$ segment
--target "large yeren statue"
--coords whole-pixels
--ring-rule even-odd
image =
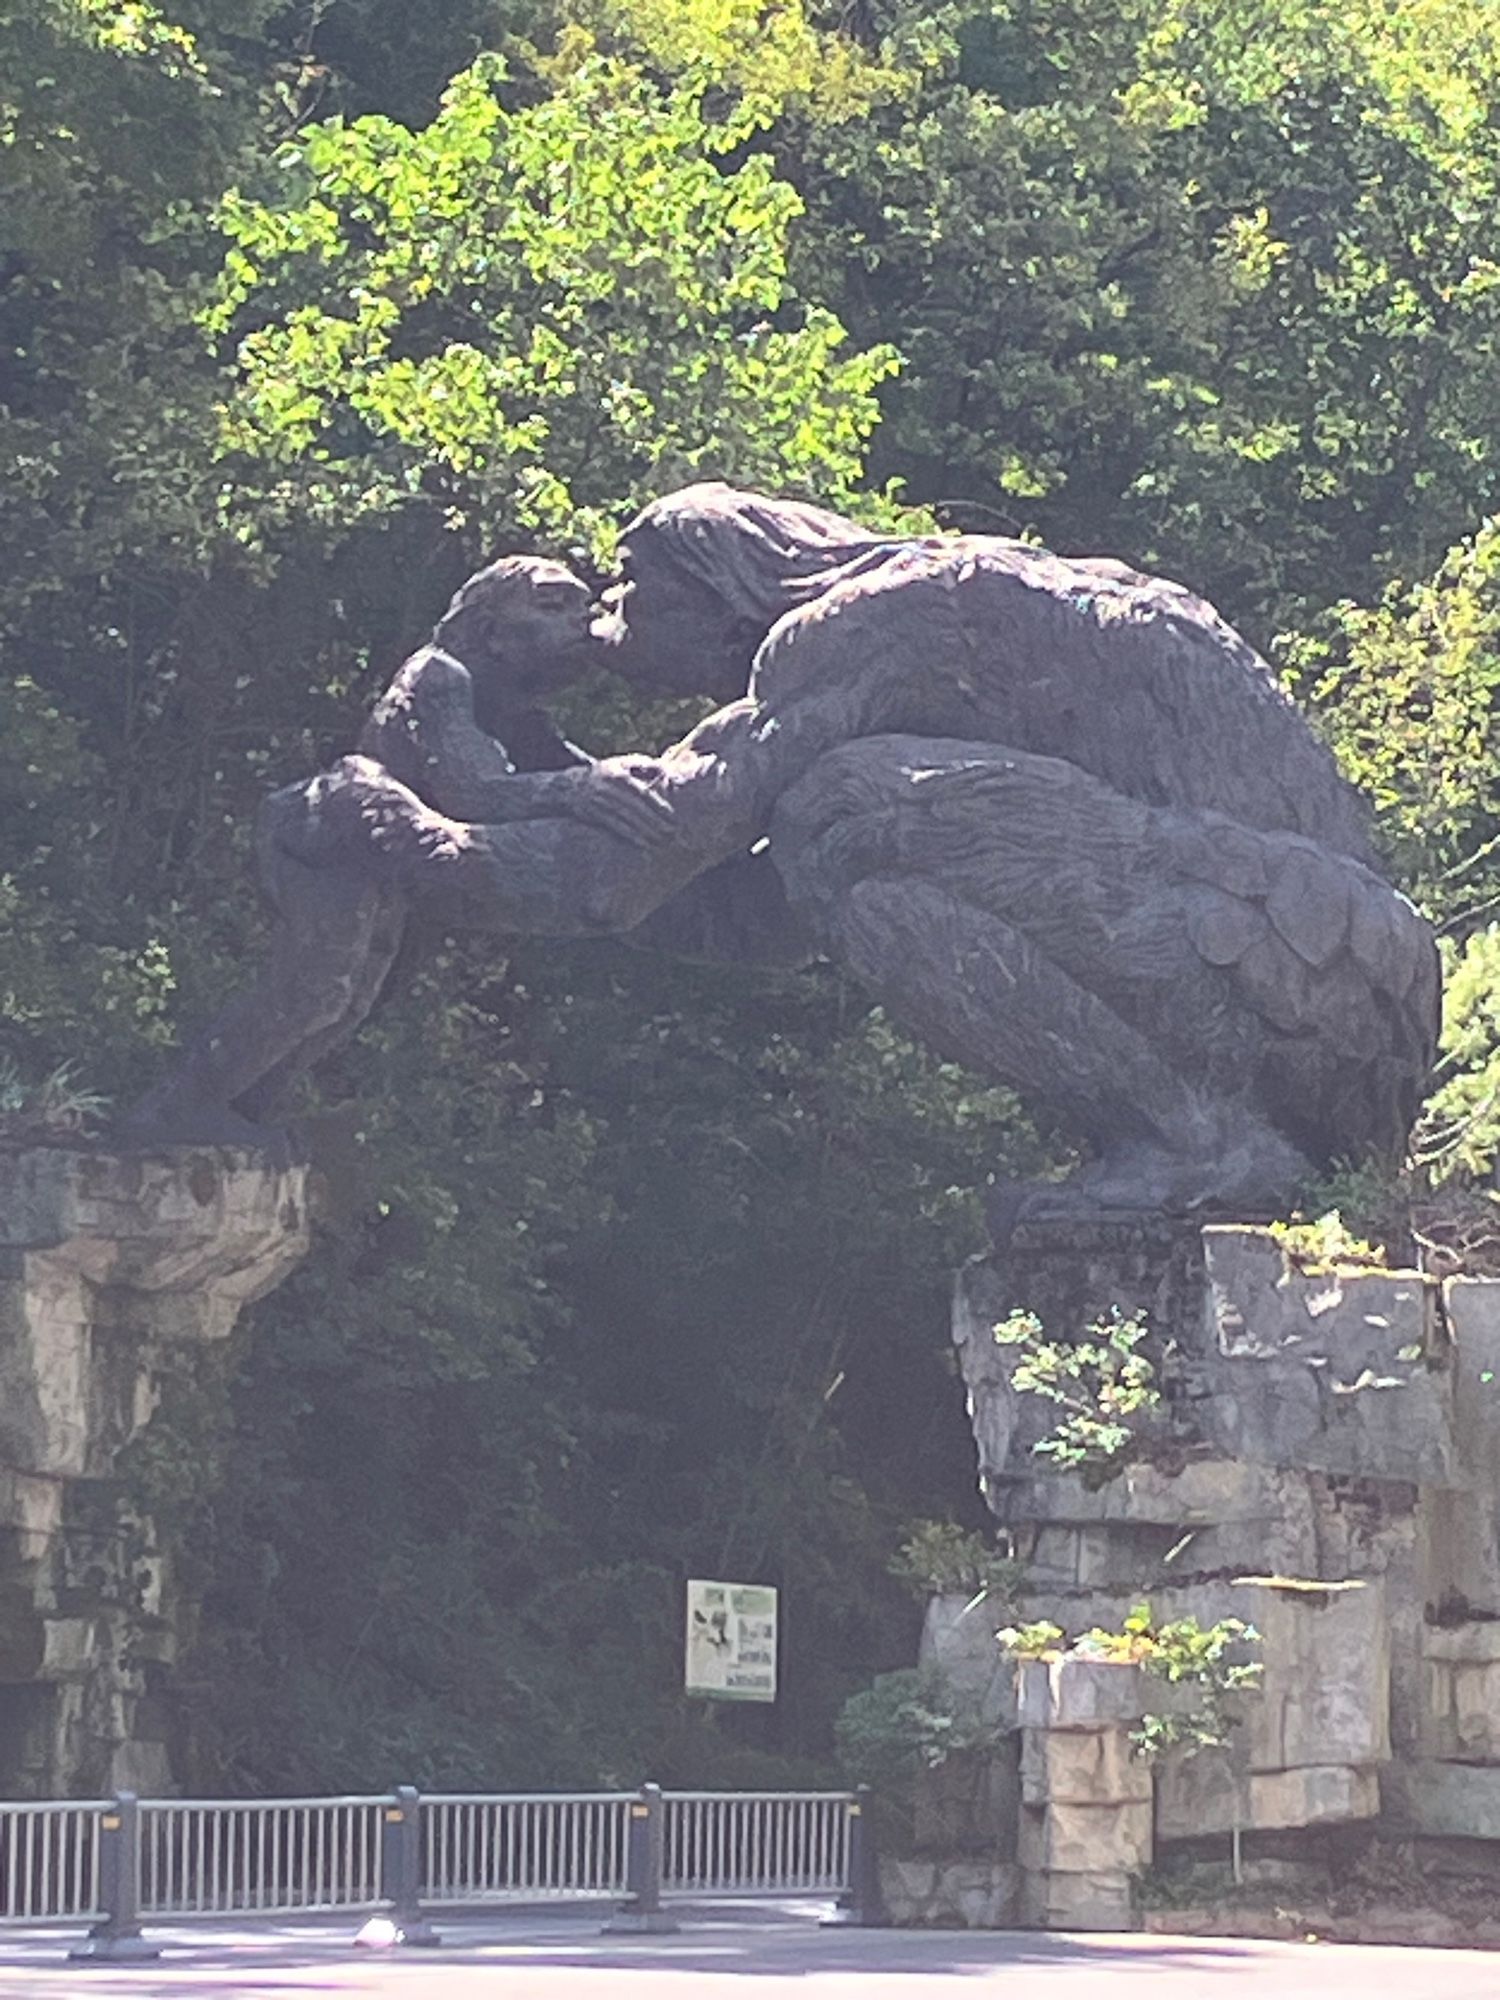
[[[222,1138],[369,1011],[412,906],[459,925],[512,934],[624,934],[680,953],[786,964],[821,954],[848,968],[893,1016],[945,1054],[1018,1090],[1088,1142],[1094,1158],[1071,1182],[1031,1191],[1025,1215],[1252,1212],[1275,1206],[1314,1165],[1401,1148],[1436,1044],[1439,970],[1429,926],[1374,868],[1362,804],[1253,650],[1198,597],[1112,562],[1068,560],[1000,538],[883,539],[825,511],[710,484],[651,504],[623,536],[620,581],[597,608],[567,569],[523,557],[499,562],[464,585],[432,641],[399,672],[350,759],[269,801],[262,823],[263,875],[282,922],[268,967],[134,1116],[137,1132]],[[600,659],[651,689],[707,694],[724,705],[663,755],[581,760],[539,723],[546,695]]]

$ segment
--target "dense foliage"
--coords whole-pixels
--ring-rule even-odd
[[[885,514],[901,505],[1162,567],[1206,591],[1281,658],[1378,804],[1392,862],[1445,925],[1458,967],[1447,1070],[1425,1141],[1439,1165],[1488,1174],[1500,1131],[1500,808],[1496,801],[1500,39],[1491,4],[1168,0],[800,0],[12,0],[0,13],[0,452],[10,475],[0,493],[0,1001],[7,1090],[35,1104],[65,1062],[78,1088],[127,1097],[258,947],[244,841],[255,799],[346,745],[371,695],[481,555],[527,545],[598,562],[639,496],[707,471]],[[194,1775],[246,1787],[730,1776],[824,1760],[842,1696],[911,1653],[912,1611],[885,1569],[912,1515],[974,1519],[966,1426],[944,1363],[944,1272],[974,1240],[973,1189],[1036,1162],[1040,1143],[1009,1101],[914,1050],[833,974],[732,979],[602,947],[481,952],[435,938],[377,1022],[317,1085],[333,1217],[314,1261],[251,1316],[228,1358],[186,1357],[130,1468],[205,1603],[190,1679]],[[773,1714],[714,1715],[674,1695],[677,1581],[687,1572],[766,1576],[787,1590],[786,1699]],[[568,716],[591,749],[641,742],[670,725],[597,687]]]

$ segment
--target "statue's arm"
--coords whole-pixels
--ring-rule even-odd
[[[294,860],[351,864],[400,889],[441,919],[466,927],[535,935],[618,934],[633,931],[694,880],[721,862],[745,854],[764,834],[776,796],[817,753],[827,730],[808,730],[805,718],[778,718],[748,698],[716,713],[681,743],[657,758],[614,757],[558,774],[501,774],[485,804],[492,817],[478,822],[445,815],[367,755],[350,758],[297,792],[300,805],[278,842]],[[500,818],[498,811],[527,808],[525,817]]]
[[[565,781],[587,762],[534,715],[518,717],[518,741],[501,743],[477,723],[472,675],[460,661],[435,647],[425,648],[406,662],[374,710],[358,740],[358,753],[375,761],[437,811],[454,820],[501,823],[567,812],[574,789]],[[551,767],[517,771],[513,755],[527,763]]]
[[[876,712],[862,691],[845,683],[821,690],[812,679],[776,702],[747,697],[715,712],[660,757],[609,757],[565,774],[570,796],[557,789],[548,808],[565,818],[545,836],[546,866],[557,898],[579,914],[571,929],[633,934],[633,941],[693,956],[788,964],[803,962],[811,952],[787,906],[771,855],[749,853],[765,838],[777,798],[829,750],[872,725]],[[519,866],[541,831],[534,820],[526,828],[492,825],[476,830],[497,862],[511,854]]]

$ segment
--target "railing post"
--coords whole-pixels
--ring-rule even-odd
[[[414,1786],[397,1786],[382,1813],[381,1838],[381,1885],[385,1910],[369,1921],[357,1935],[356,1943],[377,1946],[438,1947],[442,1939],[424,1915],[420,1905],[421,1836],[420,1794]]]
[[[660,1786],[647,1782],[629,1806],[626,1866],[627,1899],[604,1929],[607,1933],[622,1932],[670,1933],[679,1929],[675,1920],[662,1906],[665,1841],[665,1809]]]
[[[99,1822],[99,1871],[101,1903],[106,1914],[90,1930],[86,1941],[68,1953],[73,1960],[144,1961],[159,1958],[160,1948],[143,1937],[140,1921],[140,1804],[134,1792],[117,1792],[112,1807],[102,1812]]]
[[[872,1794],[869,1785],[859,1785],[847,1803],[849,1835],[848,1847],[849,1881],[846,1891],[838,1899],[837,1914],[826,1920],[830,1925],[848,1927],[885,1927],[889,1922],[880,1888],[879,1859],[872,1812]]]

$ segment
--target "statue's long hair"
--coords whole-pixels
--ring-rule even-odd
[[[740,491],[720,482],[703,482],[650,503],[625,530],[626,537],[638,541],[649,534],[657,550],[686,575],[719,596],[734,616],[764,633],[787,611],[822,594],[843,576],[858,573],[887,558],[913,538],[876,534],[831,512],[806,503]]]

